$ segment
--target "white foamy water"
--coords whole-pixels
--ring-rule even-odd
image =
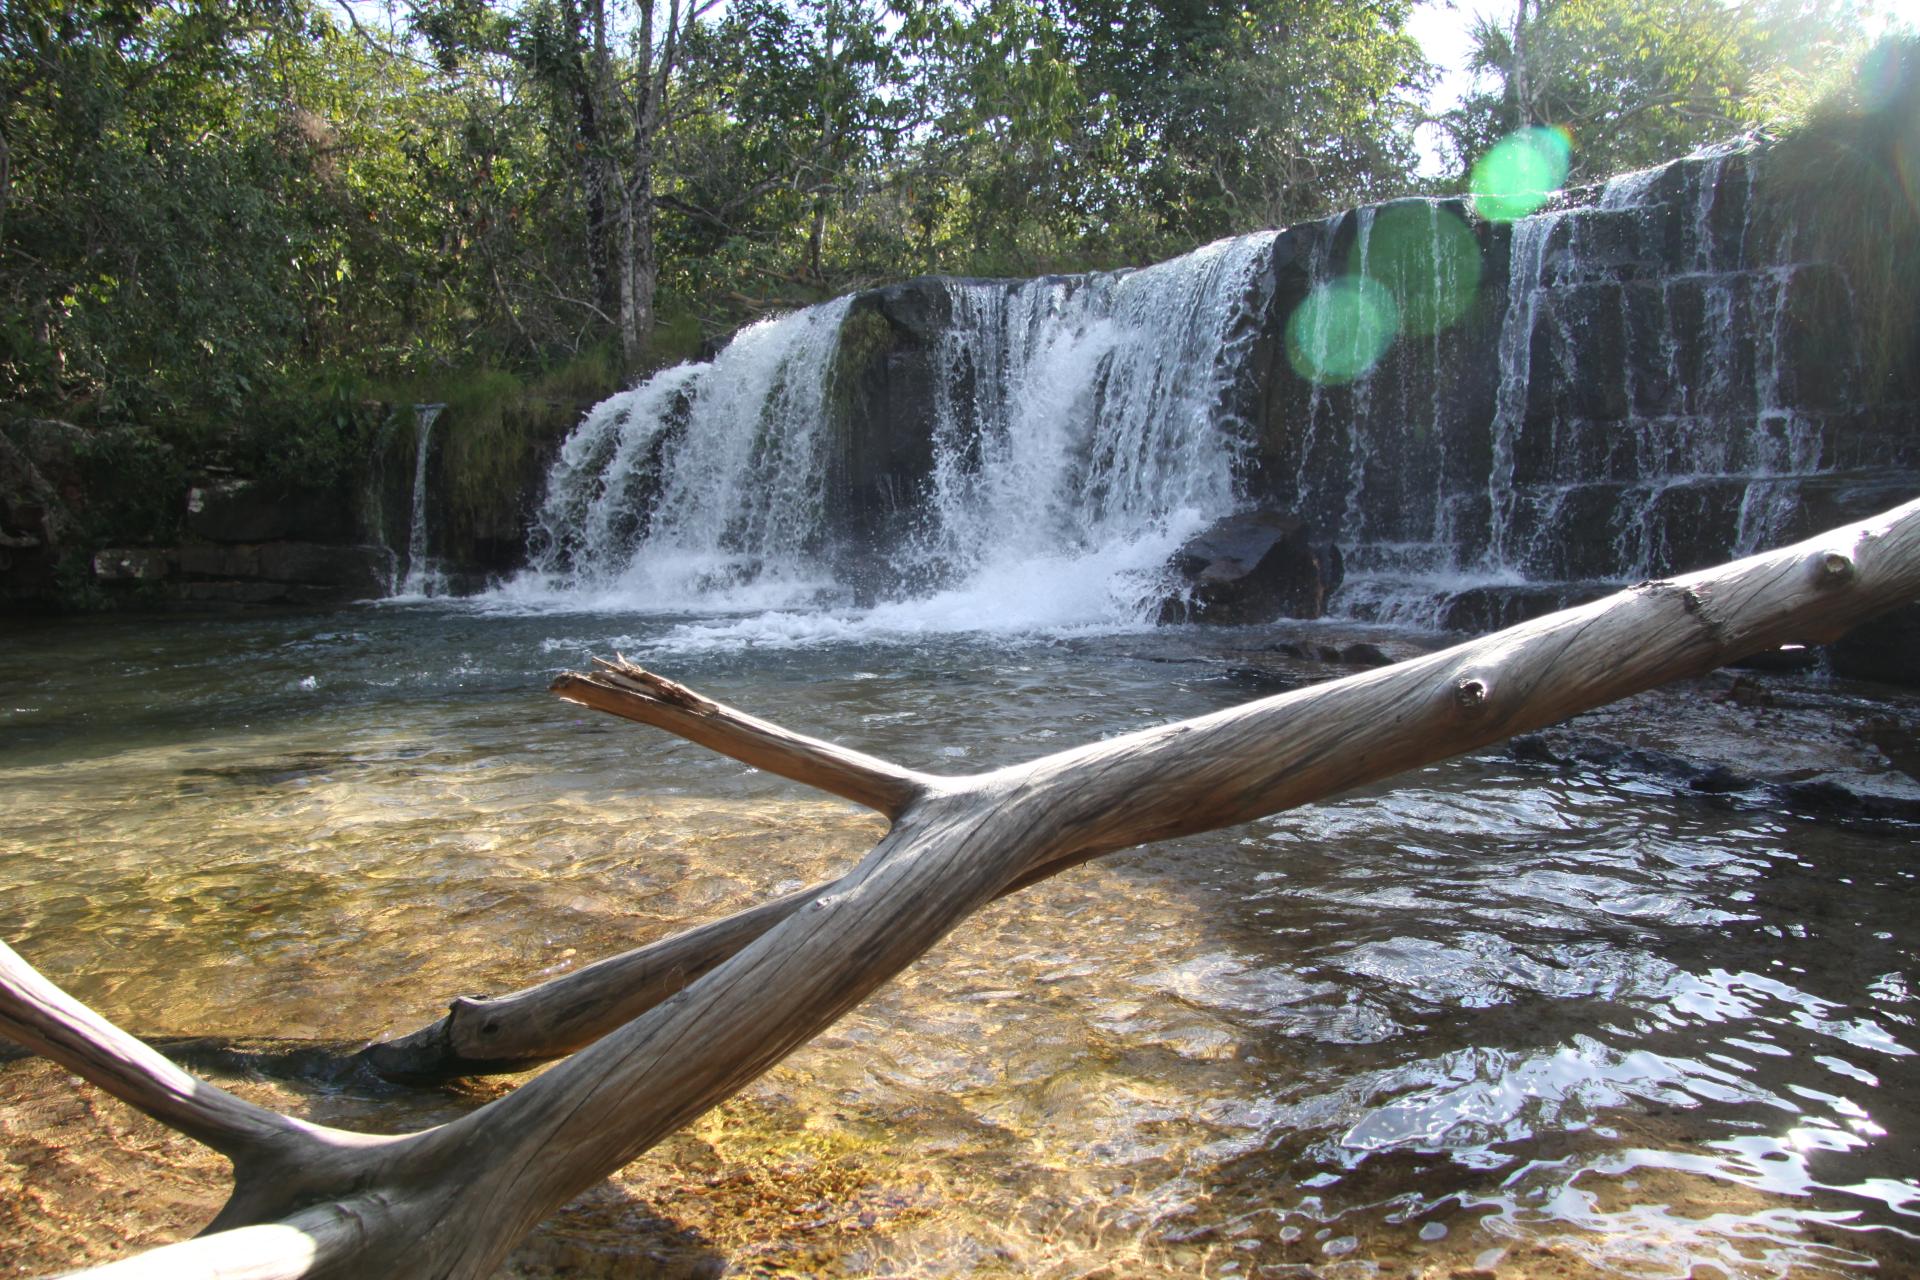
[[[847,298],[747,328],[709,365],[681,365],[595,407],[568,439],[552,469],[533,537],[533,568],[482,604],[493,610],[691,613],[707,619],[680,629],[685,644],[808,643],[855,634],[1109,630],[1151,625],[1163,595],[1162,568],[1183,539],[1236,507],[1235,468],[1250,433],[1227,403],[1254,335],[1273,232],[1217,242],[1182,258],[1139,271],[1020,282],[943,281],[954,315],[930,357],[934,378],[931,466],[912,502],[912,526],[877,551],[883,582],[858,603],[839,566],[827,502],[834,366]]]
[[[824,587],[814,552],[820,539],[828,376],[848,298],[748,326],[711,364],[675,366],[595,407],[569,437],[554,465],[534,528],[531,570],[498,593],[507,606],[673,611],[740,611],[810,603]]]
[[[1174,549],[1206,523],[1189,508],[1129,539],[1120,538],[1084,553],[1022,556],[978,565],[969,577],[952,587],[859,609],[795,611],[777,609],[737,619],[694,621],[670,628],[645,647],[648,652],[688,653],[770,647],[789,648],[866,640],[899,639],[961,633],[1012,636],[1035,633],[1054,635],[1117,634],[1151,627],[1161,591],[1161,570]]]

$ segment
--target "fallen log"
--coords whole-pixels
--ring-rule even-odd
[[[561,697],[666,728],[733,757],[877,808],[894,824],[859,864],[834,881],[655,945],[650,960],[617,958],[486,1006],[520,1064],[577,1050],[562,1064],[459,1120],[415,1134],[376,1137],[294,1121],[200,1082],[61,992],[0,945],[0,1031],[232,1159],[234,1192],[204,1236],[88,1272],[111,1277],[487,1276],[537,1221],[744,1085],[831,1024],[990,900],[1091,858],[1137,844],[1223,827],[1331,795],[1785,642],[1826,642],[1875,612],[1920,598],[1920,501],[1783,550],[1629,591],[1409,662],[968,777],[925,775],[777,729],[618,660],[555,682]]]

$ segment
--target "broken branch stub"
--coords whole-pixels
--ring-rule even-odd
[[[593,1043],[516,1091],[440,1128],[392,1139],[308,1129],[297,1141],[306,1163],[288,1164],[275,1125],[248,1117],[214,1123],[215,1136],[235,1147],[235,1195],[216,1225],[234,1228],[101,1270],[117,1275],[478,1277],[488,1275],[534,1223],[748,1082],[828,1026],[994,897],[1108,851],[1237,823],[1343,791],[1784,642],[1828,636],[1880,610],[1920,598],[1920,501],[1794,547],[1629,591],[1410,662],[964,778],[922,775],[758,722],[625,664],[557,682],[563,696],[666,728],[736,758],[880,809],[894,825],[856,867],[832,883],[655,945],[687,962],[617,958],[492,1004],[501,1025],[512,1020],[517,1062]],[[38,1034],[18,983],[0,986],[0,1015],[118,1097],[149,1106],[153,1082],[114,1068],[120,1037]],[[204,1121],[155,1110],[178,1128]]]
[[[599,669],[592,673],[566,673],[555,679],[550,689],[565,700],[660,728],[747,764],[842,797],[894,819],[925,792],[931,777],[834,744],[801,735],[705,698],[680,685],[620,659],[594,659]]]

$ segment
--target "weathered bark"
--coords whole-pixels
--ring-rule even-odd
[[[685,949],[646,987],[615,960],[593,967],[570,1001],[619,1003],[620,1024],[552,1070],[458,1121],[417,1134],[382,1139],[278,1120],[194,1083],[50,988],[8,952],[0,958],[0,1027],[126,1100],[231,1153],[236,1191],[211,1236],[99,1269],[101,1275],[486,1276],[535,1222],[748,1082],[835,1021],[992,898],[1107,851],[1243,822],[1552,722],[1574,712],[1789,641],[1826,640],[1875,612],[1920,597],[1920,502],[1794,547],[1619,595],[1410,662],[969,777],[921,775],[776,730],[623,664],[560,681],[561,695],[670,728],[744,760],[872,804],[894,820],[890,831],[856,867],[829,885],[658,945]],[[543,998],[535,994],[499,1011],[523,1033],[517,1053],[539,1045]]]
[[[555,79],[570,104],[580,165],[578,174],[585,205],[585,240],[596,308],[603,315],[617,310],[611,216],[608,202],[612,171],[606,150],[607,93],[610,85],[604,4],[594,5],[592,24],[588,24],[576,0],[563,0],[559,9],[564,46]]]

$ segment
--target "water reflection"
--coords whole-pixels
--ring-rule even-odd
[[[1912,832],[1839,830],[1639,785],[1523,768],[1496,755],[1424,769],[1404,786],[1105,861],[997,905],[767,1079],[544,1227],[515,1263],[516,1274],[717,1274],[716,1267],[871,1275],[1827,1275],[1918,1266]],[[142,1033],[347,1038],[412,1028],[458,993],[505,989],[836,872],[872,843],[875,819],[648,731],[589,716],[544,694],[547,674],[614,638],[647,645],[631,619],[488,619],[417,609],[304,619],[53,626],[12,633],[0,651],[0,932],[75,993]],[[979,768],[1236,701],[1245,692],[1207,663],[1134,658],[1121,640],[1104,647],[940,642],[908,647],[649,655],[701,689],[803,729],[929,768]],[[112,1140],[148,1153],[130,1162],[101,1147],[54,1072],[0,1066],[0,1129],[17,1186],[57,1186],[66,1167],[105,1181],[160,1159],[183,1186],[219,1164],[119,1119]],[[192,1228],[191,1195],[138,1218],[56,1208],[48,1191],[0,1253],[33,1271],[67,1260],[51,1239],[151,1239]],[[374,1129],[420,1124],[471,1099],[365,1097],[250,1083],[279,1104]]]

